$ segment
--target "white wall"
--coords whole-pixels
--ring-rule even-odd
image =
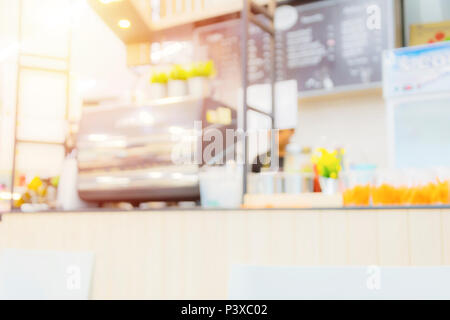
[[[75,20],[72,37],[72,71],[79,81],[80,86],[79,93],[86,99],[98,99],[115,98],[119,96],[128,94],[135,84],[136,76],[126,67],[126,46],[113,33],[90,7],[85,0],[74,0],[78,2],[77,7],[78,13]]]
[[[296,138],[303,146],[335,148],[344,147],[347,151],[347,158],[350,162],[375,164],[380,167],[388,167],[388,157],[386,109],[381,89],[313,98],[300,100],[299,121]]]
[[[17,37],[18,25],[18,1],[0,0],[0,184],[10,184],[10,172],[12,164],[13,144],[11,139],[14,126],[14,115],[16,96],[16,91],[17,61],[16,56],[18,49]]]
[[[67,19],[71,18],[71,32],[72,36],[71,51],[71,94],[70,115],[72,120],[80,118],[82,99],[96,99],[115,98],[127,94],[135,84],[136,77],[126,66],[126,47],[109,29],[90,7],[85,0],[72,0],[71,5],[56,9],[53,1],[29,0],[24,1],[24,14],[27,18],[24,23],[27,27],[24,32],[25,40],[19,44],[18,33],[19,18],[18,11],[19,1],[5,0],[0,0],[0,152],[0,184],[5,183],[9,185],[12,166],[14,123],[16,100],[17,55],[20,49],[33,53],[39,53],[48,51],[55,47],[66,47],[66,36],[57,37],[60,24],[66,26]],[[22,167],[36,166],[45,168],[49,166],[46,159],[31,159],[21,156],[22,160],[31,161],[30,166],[22,162]],[[36,7],[45,12],[45,24],[40,16],[31,14]],[[52,27],[48,33],[39,29],[31,27],[33,23],[39,26],[47,25]]]

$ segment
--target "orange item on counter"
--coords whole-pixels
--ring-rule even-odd
[[[344,193],[344,204],[347,206],[368,206],[370,205],[370,201],[371,191],[370,185],[366,185],[368,186],[358,186],[352,189],[348,190]]]
[[[426,185],[414,187],[395,187],[388,184],[384,184],[378,187],[362,186],[358,186],[345,192],[344,197],[344,202],[346,206],[369,206],[372,200],[372,204],[376,206],[384,206],[411,205],[415,206],[426,205],[441,205],[450,204],[450,181],[442,182],[438,181],[435,183],[430,183]]]

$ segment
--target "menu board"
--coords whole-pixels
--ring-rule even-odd
[[[194,47],[196,60],[207,60],[211,59],[214,61],[217,73],[212,84],[213,86],[213,98],[230,106],[236,106],[236,101],[238,101],[238,90],[241,86],[240,42],[240,20],[230,20],[223,22],[201,27],[195,30],[194,37]]]
[[[234,107],[239,96],[242,85],[241,50],[241,20],[237,19],[205,26],[196,29],[194,38],[195,48],[195,56],[197,60],[207,60],[212,59],[215,63],[217,73],[213,83],[213,90],[214,98]],[[271,40],[270,36],[254,25],[250,25],[250,34],[248,44],[248,69],[249,85],[261,84],[270,82],[271,53],[270,52]]]
[[[281,42],[278,47],[279,55],[285,59],[278,62],[286,66],[282,78],[297,78],[299,85],[299,91],[304,92],[322,90],[332,90],[347,87],[363,87],[382,81],[382,53],[385,49],[392,48],[394,44],[393,11],[391,0],[363,0],[355,1],[346,0],[342,1],[327,1],[301,6],[295,8],[283,7],[279,10],[277,18],[277,30],[284,30],[284,36],[278,37]]]
[[[298,82],[299,94],[320,94],[347,89],[358,89],[380,84],[382,79],[382,51],[394,48],[394,9],[392,0],[328,0],[305,5],[293,6],[282,6],[277,9],[276,20],[277,35],[276,39],[277,61],[277,72],[276,77],[278,81],[294,79]],[[240,86],[240,32],[240,20],[235,20],[196,29],[196,45],[202,53],[200,57],[213,59],[218,65],[218,77]],[[255,26],[251,26],[249,44],[249,79],[251,84],[268,82],[270,78],[270,36]]]

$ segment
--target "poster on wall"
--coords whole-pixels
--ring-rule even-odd
[[[426,168],[447,166],[450,161],[450,150],[447,146],[450,139],[450,127],[448,123],[450,118],[450,97],[448,88],[450,87],[450,42],[437,43],[386,51],[384,55],[384,93],[387,103],[389,122],[390,161],[392,166],[399,168]]]
[[[410,28],[410,45],[413,46],[429,44],[446,41],[450,41],[450,21],[445,21],[443,22],[427,24],[422,24],[412,25]]]
[[[402,96],[429,94],[448,92],[450,85],[450,42],[443,42],[428,45],[404,48],[384,52],[384,93],[385,97],[390,98]]]

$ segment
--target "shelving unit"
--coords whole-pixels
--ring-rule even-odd
[[[16,101],[14,127],[13,158],[11,180],[11,194],[14,195],[17,190],[15,183],[17,178],[19,150],[21,146],[37,146],[60,149],[61,161],[63,160],[65,147],[65,137],[64,128],[69,116],[70,94],[71,32],[67,24],[67,32],[66,43],[60,45],[64,54],[56,54],[50,55],[39,51],[40,45],[37,51],[30,50],[34,47],[23,48],[18,52],[17,65]],[[28,111],[32,109],[41,112],[39,102],[40,97],[53,97],[52,101],[44,102],[51,107],[62,108],[60,111],[52,109],[50,118],[46,118],[45,114],[38,117],[41,122],[37,127],[45,122],[47,126],[51,124],[60,129],[61,136],[49,138],[35,137],[35,131],[26,132],[27,124],[22,114],[24,107],[28,107]],[[18,42],[29,44],[30,32],[33,28],[29,21],[25,21],[26,13],[30,13],[29,3],[23,0],[19,0]],[[45,92],[34,92],[36,82],[39,77],[40,84]],[[61,123],[52,122],[59,113]],[[44,87],[43,81],[47,81],[47,85],[55,85],[55,87]],[[11,208],[14,208],[14,197],[11,196]],[[66,89],[60,93],[58,87]],[[33,100],[24,98],[33,96]]]
[[[261,5],[253,0],[243,0],[243,4],[241,16],[242,23],[241,24],[242,30],[241,34],[242,38],[241,40],[242,76],[243,81],[242,85],[243,91],[243,129],[246,134],[248,131],[248,112],[251,111],[259,113],[271,119],[271,144],[272,148],[271,155],[271,163],[272,165],[278,161],[278,141],[273,131],[276,121],[275,115],[276,105],[275,91],[276,75],[276,52],[275,48],[276,42],[275,19],[275,13],[277,5],[277,0],[272,0],[268,1],[267,5]],[[271,95],[272,99],[271,104],[272,109],[270,114],[248,105],[248,94],[247,90],[249,86],[248,69],[248,51],[249,29],[251,24],[256,25],[265,32],[270,35],[271,41]],[[243,143],[244,160],[243,187],[243,200],[247,193],[248,185],[248,172],[251,167],[249,156],[249,141],[247,133]]]

